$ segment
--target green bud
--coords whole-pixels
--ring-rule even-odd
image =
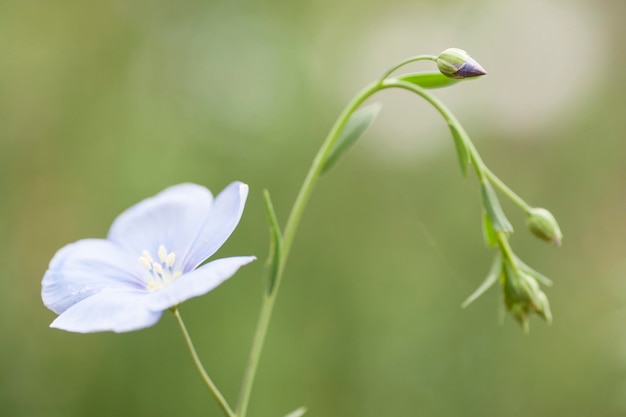
[[[528,318],[531,313],[536,313],[541,317],[550,325],[552,317],[547,296],[541,290],[539,285],[535,278],[522,271],[517,270],[511,265],[505,262],[504,273],[503,288],[505,305],[512,315],[521,325],[525,332],[528,332]]]
[[[562,241],[563,236],[556,220],[552,214],[547,210],[543,208],[533,208],[528,212],[527,224],[529,229],[534,235],[543,240],[551,243],[556,246],[560,246]]]
[[[475,77],[485,75],[486,72],[479,63],[468,55],[466,51],[456,48],[449,48],[444,51],[437,57],[436,62],[440,72],[449,78],[460,79]]]

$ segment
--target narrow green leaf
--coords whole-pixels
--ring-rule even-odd
[[[494,230],[497,232],[504,232],[508,233],[513,232],[513,228],[502,209],[496,194],[490,182],[486,178],[481,181],[481,190],[483,206],[490,220]]]
[[[266,288],[267,294],[271,294],[278,275],[282,254],[282,235],[280,229],[270,196],[269,191],[264,190],[264,198],[268,219],[270,226],[270,246],[268,258],[266,265],[267,275],[267,286]]]
[[[485,242],[487,246],[493,247],[497,247],[498,242],[497,241],[497,236],[490,219],[486,211],[483,211],[483,237]]]
[[[497,282],[502,272],[502,264],[500,255],[498,254],[494,259],[493,263],[487,276],[478,288],[462,303],[461,307],[465,308],[483,294]]]
[[[372,122],[381,110],[382,104],[375,103],[355,111],[349,119],[334,146],[331,150],[322,169],[322,173],[328,171],[337,161],[357,140]]]
[[[287,415],[284,417],[299,417],[303,416],[306,412],[307,411],[306,407],[300,407]]]
[[[470,156],[467,144],[469,140],[464,130],[459,130],[455,124],[449,124],[450,129],[455,143],[455,146],[460,167],[463,177],[467,177],[468,169],[470,162]]]
[[[452,79],[438,72],[421,72],[419,73],[410,73],[398,77],[399,80],[408,82],[427,89],[433,89],[447,87],[455,84],[462,80],[458,79]]]
[[[553,281],[546,276],[537,271],[526,264],[517,257],[515,257],[516,262],[519,269],[527,274],[531,276],[544,285],[549,287],[553,285]]]

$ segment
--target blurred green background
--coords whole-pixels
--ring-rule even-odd
[[[511,241],[518,256],[556,281],[548,292],[556,322],[549,327],[534,317],[527,337],[509,316],[504,326],[497,326],[498,295],[492,290],[465,311],[458,307],[486,275],[492,254],[482,243],[479,194],[475,178],[461,179],[447,128],[434,110],[407,92],[386,92],[376,97],[384,107],[374,126],[318,186],[297,235],[260,367],[249,416],[279,417],[304,404],[313,416],[626,416],[626,193],[624,188],[626,144],[626,88],[623,80],[626,2],[605,0],[451,1],[400,0],[210,1],[6,1],[0,2],[0,340],[0,415],[20,417],[221,415],[193,368],[173,318],[167,313],[154,328],[127,334],[73,334],[47,328],[55,315],[40,303],[40,281],[51,257],[64,244],[86,237],[103,237],[117,213],[172,184],[193,181],[217,191],[235,179],[250,183],[251,194],[240,226],[218,256],[255,254],[262,259],[207,296],[189,301],[181,310],[209,372],[234,403],[260,304],[262,267],[267,251],[267,229],[261,191],[269,188],[283,224],[314,153],[344,105],[361,88],[395,62],[417,53],[435,54],[450,46],[465,48],[488,70],[489,76],[438,92],[465,125],[490,167],[529,202],[550,208],[560,221],[566,240],[558,250],[530,237],[515,206],[504,204],[518,230]]]

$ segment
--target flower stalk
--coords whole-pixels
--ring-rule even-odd
[[[232,410],[224,396],[221,393],[206,371],[196,351],[190,336],[187,330],[183,320],[177,307],[174,307],[170,309],[175,317],[181,331],[187,347],[194,363],[203,381],[207,388],[216,400],[224,413],[228,417],[236,417],[236,414]]]
[[[382,90],[398,88],[413,92],[429,102],[441,115],[452,130],[461,161],[462,169],[466,166],[463,159],[467,157],[467,163],[473,165],[479,181],[495,185],[499,190],[527,213],[531,210],[531,206],[515,193],[490,171],[484,162],[462,126],[453,114],[441,101],[419,85],[401,78],[389,78],[392,73],[408,63],[425,60],[434,61],[445,76],[458,79],[485,75],[485,70],[462,50],[445,50],[439,57],[428,55],[420,55],[403,61],[387,70],[379,80],[370,84],[354,97],[345,108],[333,126],[315,157],[302,185],[289,215],[283,234],[279,231],[277,226],[273,226],[274,234],[278,234],[281,242],[281,250],[274,262],[278,265],[270,265],[275,271],[270,289],[263,297],[262,306],[238,400],[235,410],[236,417],[246,417],[251,391],[274,305],[277,297],[288,257],[298,226],[314,188],[324,171],[324,167],[343,130],[353,114],[369,97]],[[496,219],[491,219],[497,238],[496,246],[506,260],[517,272],[517,260],[508,241],[511,230],[504,230],[497,224]],[[496,211],[491,207],[486,207],[487,213],[495,212],[503,217],[504,223],[509,224],[494,196],[497,204]]]

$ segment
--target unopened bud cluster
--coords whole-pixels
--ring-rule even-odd
[[[541,317],[550,325],[552,317],[548,300],[544,292],[540,289],[540,285],[534,277],[518,269],[517,266],[505,263],[503,270],[502,285],[504,296],[505,305],[512,315],[521,325],[526,333],[529,329],[528,318],[531,313],[536,313]]]
[[[506,308],[521,325],[526,333],[529,329],[529,316],[534,313],[543,318],[548,324],[553,321],[547,296],[540,288],[540,282],[548,286],[552,284],[550,279],[528,266],[517,257],[510,246],[509,240],[512,230],[494,191],[484,194],[483,205],[485,211],[483,229],[486,243],[491,247],[495,247],[498,251],[490,273],[481,285],[463,304],[464,307],[472,302],[498,281],[500,284]],[[547,210],[543,208],[532,208],[515,195],[515,201],[521,201],[520,206],[527,212],[527,224],[531,232],[541,239],[557,246],[561,244],[563,236],[555,217]],[[500,186],[507,191],[509,196],[514,193],[505,186]],[[505,229],[504,225],[510,226]]]

